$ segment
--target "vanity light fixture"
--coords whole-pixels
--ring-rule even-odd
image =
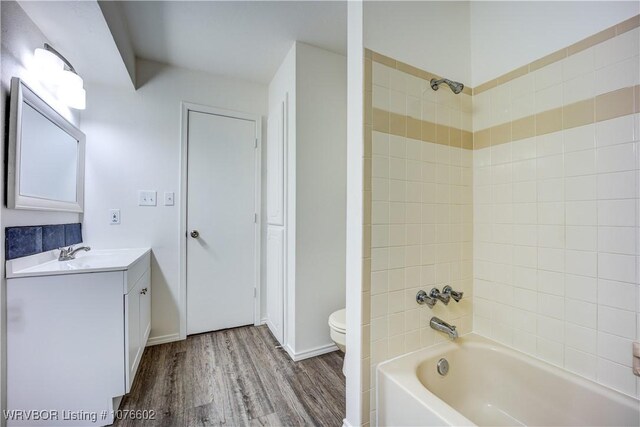
[[[43,84],[55,94],[57,98],[73,109],[86,109],[86,92],[83,87],[83,81],[69,61],[50,45],[46,42],[43,48],[36,48],[34,56],[40,78]]]

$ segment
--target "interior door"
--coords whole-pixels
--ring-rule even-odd
[[[254,308],[256,272],[256,209],[255,205],[256,161],[256,125],[254,121],[203,112],[188,111],[187,244],[187,333],[192,334],[240,326],[254,323]]]

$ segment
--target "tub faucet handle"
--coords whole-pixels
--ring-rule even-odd
[[[449,301],[450,301],[451,295],[447,293],[443,292],[440,292],[439,288],[434,288],[430,290],[429,296],[434,299],[440,300],[443,304],[448,305]]]
[[[443,289],[443,294],[447,294],[457,302],[458,302],[462,299],[464,292],[454,291],[452,287],[448,285],[446,285]]]
[[[437,301],[436,299],[429,296],[424,290],[421,290],[417,293],[416,298],[416,302],[421,305],[426,304],[429,308],[433,308]]]

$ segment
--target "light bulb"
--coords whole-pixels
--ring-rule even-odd
[[[64,102],[70,107],[76,109],[85,109],[86,105],[86,93],[83,87],[83,81],[81,77],[70,71],[64,70],[59,76],[59,84],[57,90],[57,97]]]

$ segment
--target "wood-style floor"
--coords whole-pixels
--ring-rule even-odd
[[[345,411],[345,380],[342,372],[343,354],[336,352],[294,363],[272,336],[265,326],[257,327],[250,326],[191,336],[183,341],[149,347],[145,351],[132,389],[120,406],[120,410],[155,410],[156,416],[154,421],[119,420],[113,425],[120,426],[302,426],[341,426]]]

